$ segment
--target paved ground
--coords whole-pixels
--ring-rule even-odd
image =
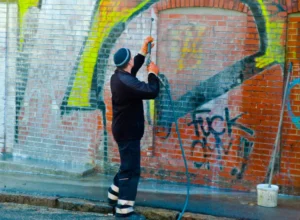
[[[1,212],[0,219],[3,220],[72,220],[76,219],[85,220],[101,220],[99,219],[108,220],[113,220],[114,218],[113,216],[91,213],[75,212],[67,211],[59,209],[54,209],[45,207],[35,206],[23,205],[11,203],[0,203],[0,214]]]
[[[193,186],[191,189],[191,194],[187,211],[188,212],[214,216],[248,220],[300,220],[300,197],[293,197],[280,195],[278,199],[278,207],[274,208],[268,208],[257,206],[256,201],[256,193],[247,193],[215,189],[205,187]],[[59,198],[78,198],[101,202],[105,202],[107,195],[107,189],[112,180],[112,176],[97,176],[78,179],[73,179],[59,178],[51,176],[47,176],[18,174],[0,173],[0,192],[6,192],[21,193],[40,196],[51,196]],[[185,185],[179,185],[154,181],[143,181],[142,179],[139,189],[136,205],[140,206],[165,209],[174,210],[178,213],[182,208],[184,204],[186,190]]]

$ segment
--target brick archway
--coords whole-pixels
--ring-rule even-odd
[[[300,1],[288,0],[286,0],[287,13],[288,11],[289,15],[291,13],[295,13],[300,11]]]
[[[239,0],[223,1],[225,0],[213,0],[215,1],[207,0],[161,0],[156,4],[155,9],[158,12],[164,10],[177,8],[190,7],[209,7],[233,10],[246,13],[249,11],[249,8],[243,3]]]

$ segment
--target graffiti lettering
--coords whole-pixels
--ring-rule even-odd
[[[254,135],[254,131],[236,122],[244,114],[241,114],[233,118],[230,117],[230,113],[228,108],[225,108],[225,120],[221,115],[216,115],[212,117],[206,117],[205,121],[201,115],[199,114],[207,114],[212,111],[208,109],[197,110],[192,113],[192,121],[187,125],[189,126],[193,125],[194,127],[195,134],[199,139],[192,142],[191,150],[192,156],[196,146],[199,144],[203,150],[203,157],[208,159],[211,155],[207,152],[217,151],[217,159],[219,162],[220,171],[224,169],[221,163],[222,157],[222,150],[225,155],[228,154],[232,146],[233,139],[232,135],[232,131],[233,127],[235,127],[247,133],[252,136]],[[226,128],[224,128],[220,131],[218,131],[213,127],[217,121],[226,122],[227,128],[227,132],[230,139],[227,148],[223,142],[220,137],[226,133]],[[195,167],[200,168],[204,165],[208,170],[210,166],[208,161],[204,163],[194,163]],[[247,147],[244,147],[246,158],[248,158],[249,154],[249,144],[252,148],[253,142],[252,145],[247,142]],[[208,140],[210,136],[214,136],[213,137],[215,143],[214,146],[208,145]],[[205,122],[207,126],[206,125],[207,129],[205,129]],[[241,142],[245,141],[243,139]],[[200,136],[202,139],[200,140]]]
[[[245,171],[248,164],[249,157],[251,154],[253,149],[253,145],[254,143],[250,141],[246,138],[244,137],[240,137],[239,154],[240,157],[243,158],[243,159],[240,171],[239,170],[239,169],[235,167],[235,168],[232,169],[231,174],[232,176],[236,176],[237,179],[242,179]]]
[[[292,109],[291,100],[289,99],[287,104],[288,112],[294,125],[299,129],[300,129],[300,117],[295,116]],[[291,94],[291,90],[298,85],[300,85],[300,78],[298,79],[296,79],[289,84],[288,91],[288,96],[289,98]]]

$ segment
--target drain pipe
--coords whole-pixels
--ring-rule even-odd
[[[3,149],[3,153],[6,153],[7,150],[6,145],[6,141],[7,124],[6,120],[7,116],[7,109],[8,85],[8,50],[9,42],[8,44],[9,36],[8,38],[9,32],[9,0],[6,0],[6,29],[5,46],[6,50],[5,51],[5,77],[4,84],[5,82],[4,88],[5,86],[4,109],[4,124],[3,122],[4,128],[4,134]]]

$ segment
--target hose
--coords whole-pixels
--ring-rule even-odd
[[[170,103],[171,103],[171,107],[173,119],[175,123],[176,131],[178,138],[181,151],[183,160],[184,160],[185,170],[185,172],[187,180],[186,187],[187,191],[186,198],[183,209],[182,210],[177,216],[178,218],[176,219],[181,220],[185,212],[188,205],[189,200],[190,182],[189,174],[188,169],[187,161],[185,155],[185,153],[183,147],[181,136],[179,131],[179,127],[177,117],[176,119],[174,105],[169,87],[168,87],[164,84],[162,79],[159,77],[158,77],[160,81],[164,86],[166,89]]]
[[[184,161],[186,178],[187,179],[186,186],[187,191],[186,198],[182,211],[176,216],[177,220],[181,220],[185,212],[188,205],[189,200],[190,188],[190,180],[187,162],[186,158],[185,153],[182,142],[181,135],[180,136],[178,121],[175,114],[174,104],[172,98],[169,86],[167,86],[159,75],[159,73],[157,76],[160,82],[165,88],[167,92],[169,100],[170,101],[172,114],[173,120],[175,124],[176,131],[178,138],[181,151],[183,160]],[[150,63],[149,59],[146,63]]]
[[[181,136],[179,131],[179,127],[177,118],[176,118],[174,105],[171,94],[169,86],[167,86],[159,75],[159,73],[157,76],[161,83],[165,88],[167,92],[169,100],[170,101],[172,114],[173,120],[175,124],[176,131],[178,138],[181,151],[183,160],[184,161],[186,178],[187,179],[186,186],[187,191],[186,195],[186,199],[184,205],[184,206],[181,212],[177,214],[176,218],[177,220],[181,220],[185,212],[188,205],[190,192],[190,180],[187,162],[184,149],[183,146]]]
[[[174,123],[175,123],[176,131],[178,138],[181,151],[183,160],[184,161],[186,178],[187,180],[186,187],[187,191],[186,198],[184,205],[184,206],[181,212],[177,214],[176,218],[178,219],[176,220],[181,220],[185,212],[188,205],[189,199],[190,183],[190,179],[188,169],[188,167],[182,142],[181,135],[180,136],[178,121],[175,114],[174,104],[172,98],[169,86],[167,86],[158,74],[157,76],[162,85],[164,86],[167,92],[169,100],[171,104],[172,115]],[[148,43],[148,58],[146,62],[146,66],[148,66],[150,64],[151,60],[151,43]],[[154,20],[155,19],[151,18],[150,37],[151,35],[152,27],[152,23]]]

